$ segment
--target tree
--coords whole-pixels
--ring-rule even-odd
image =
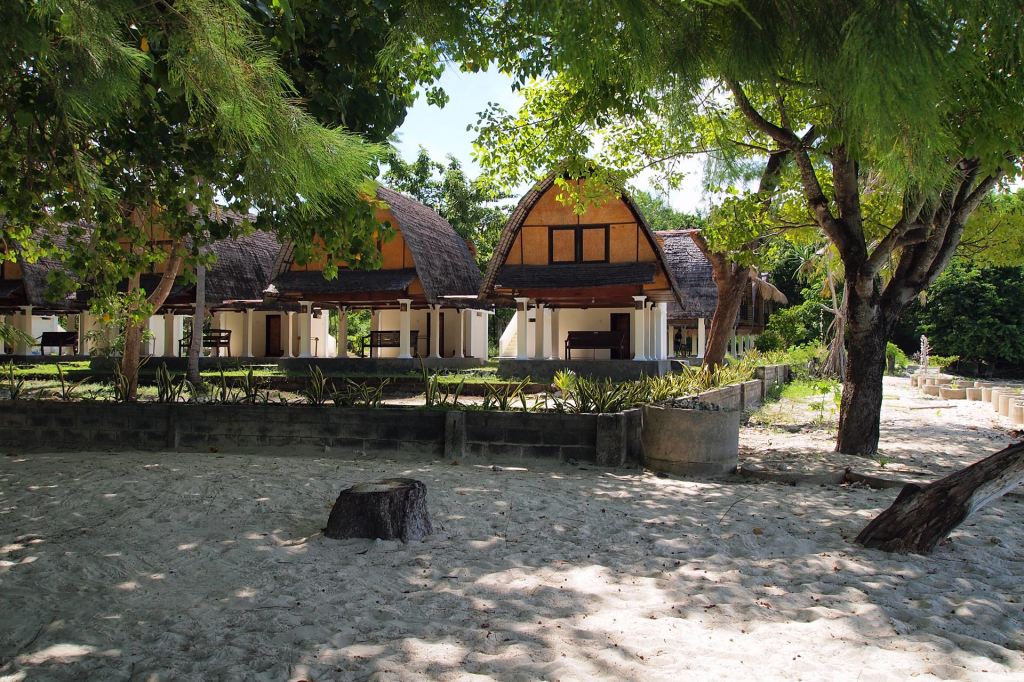
[[[384,176],[385,181],[397,190],[405,192],[436,211],[449,222],[458,234],[473,245],[478,265],[483,269],[489,261],[511,209],[509,205],[501,202],[508,196],[491,190],[482,183],[468,179],[458,160],[448,155],[447,165],[433,160],[422,146],[414,162],[406,162],[395,153],[388,158],[389,169]]]
[[[123,0],[101,4],[79,1],[57,4],[13,3],[0,10],[13,30],[7,37],[4,92],[0,96],[6,146],[2,160],[4,233],[32,258],[48,248],[46,232],[62,231],[68,239],[65,260],[78,278],[58,284],[89,287],[98,302],[111,301],[120,283],[128,281],[128,295],[120,298],[127,318],[122,366],[134,394],[137,381],[139,339],[147,316],[162,303],[183,266],[209,262],[202,247],[214,240],[240,234],[253,222],[265,225],[300,245],[299,258],[319,249],[333,259],[354,253],[374,254],[372,207],[359,197],[370,193],[374,161],[381,151],[342,130],[322,126],[294,103],[292,85],[256,32],[256,26],[235,0],[184,0],[140,4]],[[140,275],[156,265],[163,269],[159,283],[151,292],[140,289]],[[231,214],[214,206],[218,195],[237,213]]]
[[[699,150],[719,154],[727,161],[756,153],[763,158],[786,153],[795,172],[783,176],[772,203],[794,206],[833,243],[843,264],[846,283],[846,344],[848,356],[837,441],[837,451],[868,456],[877,451],[886,342],[905,307],[941,274],[961,241],[968,218],[1003,179],[1019,173],[1024,133],[1024,51],[1020,50],[1021,14],[1013,1],[951,4],[934,0],[912,3],[776,2],[715,3],[642,1],[595,4],[496,1],[446,7],[424,3],[424,11],[443,13],[433,22],[420,17],[419,29],[463,64],[496,63],[524,86],[531,78],[556,76],[562,87],[544,92],[551,127],[568,132],[552,146],[580,157],[595,128],[579,125],[594,121],[614,147],[605,157],[621,156],[620,169],[663,164]],[[530,155],[529,141],[511,144],[520,156]]]
[[[442,107],[447,100],[445,93],[433,83],[443,73],[443,65],[431,49],[416,39],[414,34],[397,30],[409,4],[406,0],[291,0],[284,2],[261,0],[244,0],[244,4],[261,28],[309,113],[318,120],[330,126],[341,126],[374,142],[384,143],[402,123],[408,110],[418,98],[418,86],[424,86],[427,101]],[[387,49],[390,58],[386,69],[381,64],[381,55]]]
[[[706,217],[698,213],[690,213],[676,210],[669,204],[664,195],[657,194],[647,191],[632,191],[631,196],[652,230],[658,231],[667,230],[692,229],[700,229],[706,222]]]
[[[936,355],[956,355],[962,360],[995,366],[999,364],[1024,364],[1024,268],[979,268],[960,260],[940,275],[928,290],[926,300],[917,313],[918,332],[927,336]]]

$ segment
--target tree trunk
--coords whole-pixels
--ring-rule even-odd
[[[879,451],[879,426],[882,416],[882,382],[886,372],[886,346],[891,330],[890,319],[874,294],[874,281],[858,282],[852,278],[847,281],[846,379],[843,383],[843,400],[840,407],[839,434],[836,444],[836,451],[848,455],[872,456]]]
[[[703,362],[704,368],[714,368],[723,365],[731,336],[732,336],[743,298],[750,283],[751,273],[750,267],[738,265],[730,261],[726,255],[713,252],[704,238],[699,232],[691,232],[691,237],[695,244],[712,266],[712,272],[717,291],[717,300]]]
[[[126,400],[133,400],[137,399],[138,377],[140,367],[141,343],[143,328],[142,323],[131,323],[133,309],[128,309],[128,321],[125,326],[123,350],[120,362],[120,371],[128,382]],[[129,295],[139,290],[140,277],[137,273],[129,278],[128,289]]]
[[[1024,441],[1010,446],[991,456],[935,482],[923,487],[913,484],[906,485],[891,506],[874,519],[860,533],[854,541],[864,546],[887,551],[928,553],[955,528],[988,503],[1013,490],[1024,481]]]
[[[199,263],[196,267],[196,294],[189,349],[188,354],[188,379],[196,388],[202,384],[199,362],[202,345],[202,339],[205,323],[205,279],[206,267]]]
[[[831,271],[829,272],[828,279],[833,305],[833,321],[831,327],[832,335],[829,346],[829,350],[824,367],[825,375],[835,377],[841,382],[846,380],[846,351],[845,346],[847,306],[847,292],[844,286],[842,301],[839,300]]]
[[[334,505],[324,532],[326,537],[336,539],[359,538],[400,539],[404,542],[422,539],[433,532],[426,504],[426,486],[416,479],[396,478],[355,485],[341,492]]]
[[[710,333],[703,363],[704,367],[713,368],[724,364],[729,342],[734,332],[737,318],[743,297],[750,282],[749,268],[735,266],[727,263],[723,269],[728,271],[714,277],[718,294],[716,308],[712,318]]]

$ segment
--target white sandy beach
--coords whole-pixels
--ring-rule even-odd
[[[589,680],[775,679],[832,680],[1024,679],[1024,497],[1008,496],[973,517],[930,557],[892,555],[853,546],[850,539],[897,494],[860,487],[673,480],[629,470],[615,473],[532,461],[495,471],[485,462],[363,461],[342,453],[302,456],[215,454],[9,454],[0,459],[0,680],[404,680],[408,679]],[[436,533],[423,543],[327,540],[320,533],[335,495],[350,483],[387,476],[410,476],[425,481]],[[921,421],[938,420],[953,434],[968,432],[973,407],[915,411]],[[901,448],[903,429],[884,428],[887,451]],[[919,443],[937,453],[955,440],[952,435]],[[1003,446],[996,437],[976,459]]]

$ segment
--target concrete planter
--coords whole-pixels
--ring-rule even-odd
[[[1005,392],[999,394],[998,408],[997,411],[999,415],[1006,417],[1010,417],[1010,406],[1019,399],[1019,394],[1015,392]]]
[[[939,377],[935,379],[935,385],[943,386],[947,386],[951,384],[953,380],[951,377]]]
[[[912,375],[910,378],[910,383],[911,387],[918,387],[920,379],[920,377],[916,375]]]
[[[1010,412],[1009,417],[1012,423],[1017,424],[1024,424],[1024,402],[1020,401],[1015,401],[1010,407]]]
[[[939,396],[941,388],[936,385],[927,385],[923,387],[923,394],[931,396]]]
[[[645,405],[643,409],[642,447],[644,466],[656,472],[683,475],[714,475],[728,473],[736,469],[738,458],[738,440],[740,411],[683,409]]]
[[[939,396],[945,399],[962,400],[967,398],[967,389],[963,388],[954,388],[946,386],[939,386]]]
[[[966,388],[966,396],[967,400],[972,401],[981,401],[983,398],[983,388],[979,387]]]

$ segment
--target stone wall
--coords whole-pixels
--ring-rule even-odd
[[[0,401],[0,447],[23,449],[96,450],[114,449],[220,451],[243,451],[261,448],[311,449],[337,448],[368,454],[412,454],[433,457],[500,459],[506,461],[526,456],[590,462],[612,467],[639,461],[638,440],[629,438],[628,413],[575,415],[542,413],[428,410],[413,408],[346,408],[293,405],[211,405],[136,403],[29,401]]]
[[[177,450],[243,452],[261,448],[282,448],[322,452],[331,448],[369,455],[405,454],[439,458],[511,461],[524,457],[549,457],[564,461],[588,462],[608,468],[643,462],[643,418],[641,409],[602,415],[480,411],[450,411],[395,407],[377,409],[298,405],[249,405],[28,401],[0,401],[0,447],[23,450],[94,450],[135,449],[149,451]],[[706,392],[699,397],[728,411],[755,408],[769,388],[787,379],[786,366],[768,368],[763,378]]]

